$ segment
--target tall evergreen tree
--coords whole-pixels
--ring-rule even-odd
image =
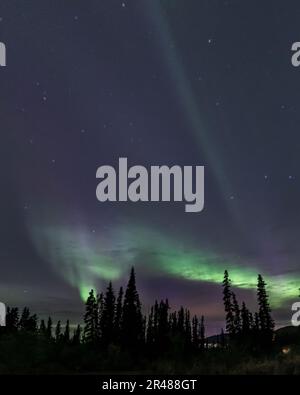
[[[28,330],[32,332],[37,332],[38,324],[37,325],[38,321],[38,318],[36,314],[34,314],[30,316],[28,324]]]
[[[76,345],[80,344],[81,336],[81,325],[80,327],[79,323],[74,331],[73,338],[72,337],[72,342],[75,346]]]
[[[61,339],[61,322],[62,321],[58,320],[55,330],[55,338],[56,342],[59,342]]]
[[[69,320],[67,320],[63,336],[63,339],[65,343],[69,343],[70,339],[70,325]]]
[[[199,329],[200,335],[200,348],[202,351],[205,347],[205,330],[204,317],[202,314],[200,322],[200,331]]]
[[[157,337],[156,341],[157,345],[161,350],[169,348],[169,303],[167,298],[166,301],[161,300],[161,301],[158,307],[158,314],[157,333]]]
[[[30,315],[30,311],[28,307],[24,307],[18,325],[21,331],[22,330],[33,332],[35,332],[37,329],[37,318],[36,314]]]
[[[110,344],[114,339],[114,329],[115,307],[115,298],[112,283],[110,282],[107,288],[107,290],[104,299],[104,304],[103,313],[100,322],[102,337],[101,339],[103,344],[106,345]]]
[[[141,305],[138,293],[136,287],[135,273],[132,267],[129,280],[126,290],[124,300],[123,310],[122,325],[122,344],[126,347],[137,349],[142,342],[143,338],[143,320],[141,310]]]
[[[150,348],[153,346],[154,342],[154,329],[153,325],[154,313],[154,309],[152,305],[150,312],[148,316],[147,324],[146,337],[146,343]]]
[[[257,312],[255,312],[254,317],[253,329],[256,333],[257,332],[261,329],[260,328],[259,316]]]
[[[249,329],[252,330],[254,326],[254,320],[252,312],[251,313],[248,309],[249,323]]]
[[[235,293],[231,292],[232,296],[232,305],[234,316],[233,320],[234,324],[234,333],[236,334],[240,333],[241,329],[241,319],[240,314],[241,316],[239,305],[237,301]]]
[[[98,342],[102,337],[102,332],[101,325],[104,308],[104,296],[102,292],[99,294],[97,294],[96,301],[96,333],[95,338]]]
[[[192,341],[193,347],[197,349],[199,345],[199,322],[197,316],[195,315],[192,319]]]
[[[271,316],[271,311],[268,300],[268,296],[266,290],[266,284],[263,279],[263,277],[259,274],[258,276],[257,293],[259,309],[258,315],[259,317],[260,328],[263,333],[270,338],[268,340],[272,339],[274,327],[274,322]]]
[[[246,307],[245,302],[242,303],[241,315],[241,319],[242,323],[241,325],[243,334],[247,334],[250,330],[251,327],[250,322],[250,314],[247,308]]]
[[[185,322],[184,326],[185,334],[185,344],[187,348],[191,345],[192,335],[191,330],[190,313],[188,309],[185,309]]]
[[[123,304],[123,289],[124,288],[120,287],[117,299],[115,311],[114,326],[114,336],[116,341],[119,342],[121,338],[121,324],[122,320]]]
[[[231,282],[229,278],[229,275],[227,270],[226,269],[224,273],[223,288],[223,299],[226,316],[226,330],[228,334],[233,335],[235,334],[234,315],[232,301]]]
[[[95,343],[97,339],[98,315],[98,307],[96,299],[94,295],[94,291],[92,289],[89,293],[89,297],[87,299],[85,307],[84,324],[85,324],[84,329],[84,341],[87,343]]]
[[[25,330],[29,328],[28,327],[30,316],[30,312],[28,307],[24,307],[22,311],[21,317],[20,318],[19,323],[18,325],[21,330]]]
[[[185,308],[181,307],[178,312],[177,315],[177,328],[179,334],[184,335],[185,330],[184,327],[184,309]]]
[[[6,313],[6,328],[10,331],[16,331],[18,328],[19,316],[19,312],[18,308],[12,307],[11,309],[8,305]]]
[[[52,320],[50,316],[48,318],[46,331],[46,335],[48,339],[51,339],[52,337]]]
[[[42,319],[40,323],[39,332],[41,335],[46,336],[46,327],[44,319]]]

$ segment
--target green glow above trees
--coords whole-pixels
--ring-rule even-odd
[[[225,257],[219,254],[183,246],[181,241],[168,237],[160,232],[154,231],[145,227],[127,227],[119,228],[111,233],[109,240],[81,228],[77,229],[60,227],[32,227],[31,232],[34,243],[40,254],[53,265],[55,269],[69,284],[78,289],[82,300],[86,300],[89,290],[99,288],[101,281],[116,280],[126,277],[130,266],[135,265],[137,273],[145,268],[150,272],[191,281],[204,282],[221,285],[225,268],[228,270],[233,286],[240,289],[256,291],[258,273],[262,274],[266,282],[272,307],[279,307],[286,301],[297,297],[300,280],[299,274],[295,276],[291,275],[272,276],[261,269],[239,259]]]

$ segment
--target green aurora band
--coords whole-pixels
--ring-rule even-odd
[[[173,240],[159,232],[140,227],[133,227],[119,228],[110,233],[110,242],[107,237],[101,240],[100,236],[84,229],[73,229],[54,227],[31,227],[32,239],[37,250],[43,258],[53,264],[55,269],[69,284],[78,289],[82,300],[86,300],[90,288],[98,289],[100,281],[118,280],[127,276],[130,266],[134,265],[138,270],[140,265],[145,267],[153,273],[191,281],[206,282],[220,285],[222,281],[224,270],[228,269],[234,288],[256,291],[257,274],[261,272],[267,284],[272,308],[279,308],[287,301],[297,297],[300,280],[299,274],[274,276],[269,275],[238,260],[226,259],[220,255],[194,249],[182,248],[177,240]]]

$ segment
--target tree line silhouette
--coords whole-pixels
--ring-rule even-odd
[[[189,309],[181,307],[178,311],[171,311],[168,299],[156,301],[147,314],[143,313],[141,301],[137,290],[135,272],[132,267],[125,293],[121,286],[116,294],[110,281],[105,291],[97,294],[92,288],[86,301],[83,325],[79,324],[71,331],[69,319],[64,325],[59,320],[54,328],[51,316],[47,321],[40,319],[26,307],[19,313],[18,307],[7,308],[6,327],[1,327],[0,338],[0,351],[14,346],[17,354],[28,351],[36,356],[29,364],[29,369],[39,361],[46,366],[50,365],[55,371],[58,361],[71,370],[118,369],[130,369],[138,363],[139,367],[147,368],[163,357],[169,360],[182,360],[182,358],[201,358],[215,348],[224,352],[239,349],[248,353],[260,351],[265,352],[272,348],[274,337],[274,326],[265,283],[261,275],[258,275],[257,291],[258,311],[253,314],[246,306],[245,302],[238,303],[228,272],[225,270],[223,282],[223,298],[226,326],[225,332],[215,337],[206,337],[204,316],[191,315]],[[0,371],[2,366],[0,358]]]

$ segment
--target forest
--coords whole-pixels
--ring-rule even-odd
[[[225,269],[222,285],[225,329],[217,335],[207,337],[205,331],[205,316],[192,315],[188,308],[181,307],[176,311],[171,309],[168,299],[156,301],[146,315],[144,311],[137,288],[134,268],[132,267],[126,289],[120,288],[116,293],[111,281],[104,292],[97,294],[92,288],[86,301],[83,322],[74,327],[69,321],[54,323],[51,317],[46,320],[40,319],[25,306],[21,311],[16,307],[7,307],[6,326],[0,328],[0,374],[42,374],[85,373],[94,374],[115,372],[125,374],[130,373],[191,374],[300,374],[300,328],[288,327],[275,330],[275,323],[272,317],[266,283],[260,274],[257,279],[257,311],[251,313],[244,302],[239,303],[233,289],[229,274]]]

